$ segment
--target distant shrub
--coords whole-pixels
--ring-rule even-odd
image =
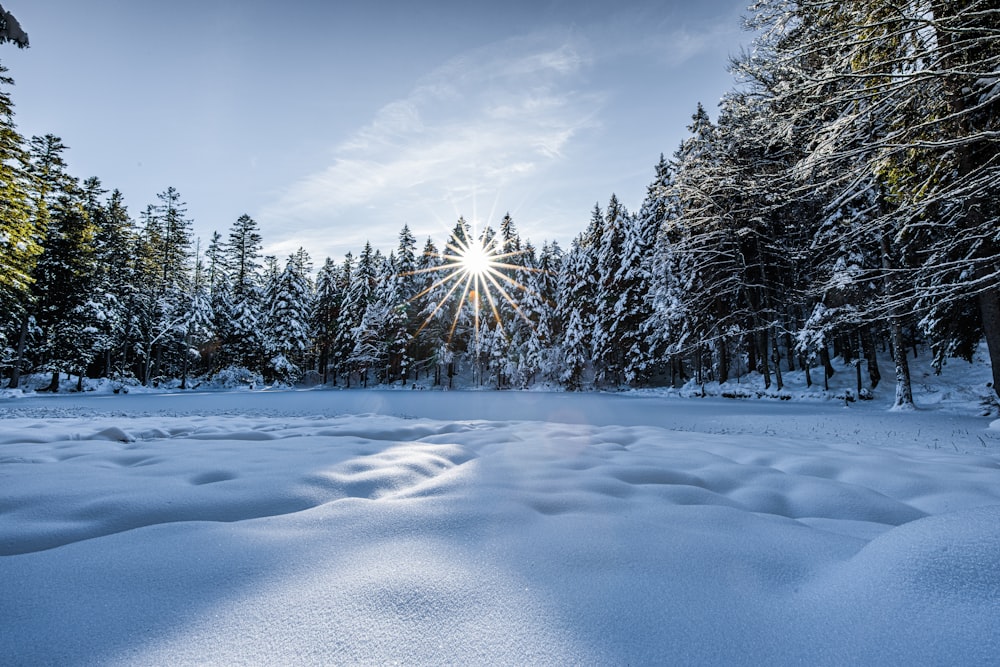
[[[210,380],[211,384],[219,387],[229,389],[243,387],[247,387],[253,389],[263,385],[263,378],[260,374],[243,367],[228,367],[219,371],[212,376]]]

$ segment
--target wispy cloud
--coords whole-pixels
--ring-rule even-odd
[[[360,249],[366,239],[385,250],[394,246],[398,230],[406,222],[419,237],[430,235],[441,242],[459,215],[492,223],[509,209],[525,236],[567,242],[585,227],[593,202],[616,192],[637,208],[658,153],[671,150],[683,135],[686,118],[698,100],[691,92],[709,67],[725,77],[722,50],[736,51],[746,35],[740,31],[738,1],[725,12],[680,10],[672,3],[651,3],[589,16],[573,28],[559,27],[493,43],[458,55],[414,83],[408,93],[375,111],[370,120],[331,147],[328,165],[288,185],[257,216],[273,245],[267,251],[284,255],[300,245],[334,256]],[[650,109],[673,113],[670,127],[655,125]],[[637,127],[639,117],[652,125]]]
[[[471,218],[476,199],[489,200],[564,158],[567,147],[583,132],[594,126],[602,103],[601,94],[581,91],[580,78],[589,61],[584,42],[565,32],[555,42],[552,34],[510,39],[457,57],[419,81],[408,96],[382,107],[374,118],[335,149],[331,165],[294,183],[260,217],[265,224],[277,222],[296,231],[296,238],[277,243],[274,252],[283,252],[301,243],[300,239],[319,235],[317,228],[362,226],[371,238],[393,238],[404,222],[417,227],[453,223],[455,210]]]

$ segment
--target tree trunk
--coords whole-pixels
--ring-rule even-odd
[[[871,327],[862,328],[861,337],[861,342],[868,368],[869,377],[872,389],[876,388],[881,378],[878,366],[876,352],[876,346]]]
[[[911,383],[906,349],[901,326],[896,318],[892,318],[890,325],[895,366],[896,384],[896,394],[893,408],[913,408],[913,401]]]
[[[791,372],[795,370],[795,362],[794,343],[790,332],[786,331],[784,338],[786,347],[788,366],[788,370]],[[801,364],[801,357],[800,362]]]
[[[890,250],[888,233],[882,233],[880,239],[882,268],[886,271],[885,282],[885,293],[890,302],[890,329],[895,366],[896,384],[896,394],[893,409],[913,408],[913,402],[911,381],[908,364],[906,345],[902,330],[901,320],[903,315],[903,306],[898,302],[893,301],[898,291],[896,287],[897,279],[892,272],[893,266]]]
[[[766,329],[762,329],[756,334],[756,338],[759,342],[759,358],[760,370],[763,376],[765,389],[769,389],[771,385],[771,379],[770,366],[768,356],[768,335]]]
[[[824,377],[824,390],[829,391],[829,378],[833,376],[835,372],[832,366],[828,349],[825,344],[820,349],[819,353],[821,362],[824,368],[823,379]]]
[[[23,367],[24,353],[28,329],[29,316],[25,314],[21,321],[20,331],[19,332],[14,364],[12,370],[8,388],[13,389],[19,387],[22,365]]]
[[[778,342],[778,337],[776,332],[772,332],[771,338],[774,366],[774,371],[777,390],[780,391],[783,389],[783,380],[780,365],[781,357]]]
[[[992,367],[993,387],[995,393],[1000,397],[1000,288],[994,288],[978,294],[978,302],[981,313],[983,328]]]
[[[719,341],[719,383],[724,384],[728,381],[729,373],[729,365],[728,342],[726,338],[722,337]]]
[[[180,389],[185,390],[187,387],[188,363],[188,358],[189,344],[186,338],[185,339],[183,347],[182,366],[182,375]]]

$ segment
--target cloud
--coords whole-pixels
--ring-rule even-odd
[[[683,134],[685,120],[698,99],[690,96],[708,67],[725,74],[719,51],[741,44],[737,0],[728,12],[679,10],[673,3],[647,4],[588,17],[571,29],[559,27],[500,41],[456,56],[414,83],[407,94],[375,111],[369,121],[332,147],[327,165],[288,185],[257,216],[275,245],[267,250],[279,254],[301,245],[334,256],[361,249],[366,239],[385,251],[395,246],[398,231],[405,222],[417,236],[443,240],[459,215],[493,225],[509,209],[524,236],[567,242],[586,226],[593,203],[615,192],[636,209],[658,153],[671,150]],[[681,118],[674,128],[656,126],[649,109]],[[652,124],[641,129],[638,118]]]
[[[261,213],[262,224],[294,230],[298,239],[321,236],[319,229],[347,225],[363,226],[376,245],[379,238],[394,239],[402,224],[453,225],[455,211],[472,218],[476,199],[494,199],[564,159],[568,145],[595,125],[603,100],[599,93],[582,91],[581,78],[589,62],[584,42],[570,33],[563,33],[557,41],[552,34],[510,39],[458,56],[417,82],[410,94],[381,108],[370,121],[335,148],[331,165],[288,186],[277,201]],[[275,249],[299,243],[279,240]]]

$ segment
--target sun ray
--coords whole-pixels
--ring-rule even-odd
[[[433,309],[418,328],[417,333],[422,332],[440,312],[447,302],[457,296],[457,306],[448,331],[448,343],[453,339],[464,308],[470,307],[476,345],[478,351],[484,305],[495,322],[498,330],[506,335],[501,309],[502,301],[506,301],[519,318],[532,328],[534,324],[513,296],[519,291],[530,295],[535,293],[515,277],[517,273],[544,273],[544,269],[513,263],[514,259],[525,254],[526,249],[504,251],[496,234],[488,238],[467,229],[452,232],[443,252],[430,252],[425,255],[442,261],[437,265],[411,271],[406,275],[444,273],[443,277],[436,278],[431,285],[420,291],[411,301],[426,296],[447,285],[447,292],[438,299]]]

